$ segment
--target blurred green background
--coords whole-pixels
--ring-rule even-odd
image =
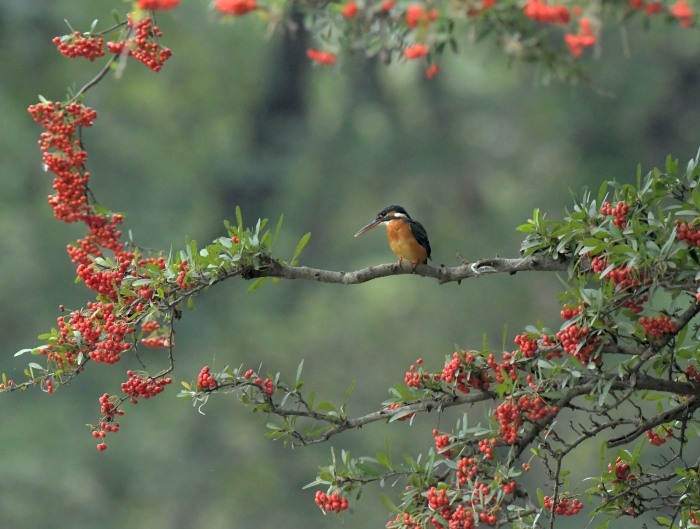
[[[400,203],[429,230],[435,264],[457,265],[457,252],[469,260],[497,255],[516,257],[520,238],[514,227],[527,219],[535,206],[558,218],[572,201],[568,190],[599,186],[606,178],[634,182],[638,162],[647,170],[671,153],[685,161],[697,153],[700,104],[700,50],[697,32],[654,20],[646,30],[640,19],[602,35],[602,60],[590,61],[594,82],[615,97],[604,96],[587,85],[544,84],[536,65],[511,64],[490,44],[463,44],[460,55],[446,57],[436,78],[428,83],[414,64],[383,65],[351,55],[331,69],[313,68],[304,56],[310,36],[269,36],[256,16],[222,23],[207,10],[207,2],[185,2],[157,20],[174,55],[158,75],[131,61],[121,79],[110,78],[91,91],[84,102],[99,112],[95,126],[85,134],[93,192],[106,207],[126,214],[125,227],[143,247],[179,249],[187,236],[203,243],[223,233],[222,219],[231,219],[238,204],[251,225],[260,217],[286,216],[277,256],[289,259],[300,236],[313,232],[301,263],[326,269],[352,270],[394,259],[380,230],[354,240],[352,234],[386,204]],[[374,424],[321,445],[293,451],[263,438],[265,417],[251,414],[231,397],[213,397],[201,413],[175,397],[175,386],[156,399],[126,408],[121,431],[108,438],[109,451],[99,454],[85,424],[97,420],[99,395],[118,392],[126,370],[140,365],[127,358],[115,366],[95,365],[52,397],[35,390],[0,398],[0,527],[102,528],[279,527],[384,527],[388,514],[372,490],[349,516],[323,516],[313,502],[313,490],[301,490],[329,458],[330,447],[373,456],[389,437],[398,456],[403,449],[415,454],[432,444],[432,428],[450,429],[450,418],[419,417],[412,423]],[[429,280],[403,276],[350,287],[287,281],[246,294],[247,283],[231,280],[202,295],[177,326],[176,380],[192,381],[202,366],[244,365],[293,377],[299,361],[304,358],[307,386],[325,400],[338,400],[353,380],[359,381],[348,410],[353,417],[374,410],[418,356],[436,370],[454,347],[480,347],[483,335],[498,349],[505,324],[509,343],[524,325],[538,320],[558,328],[558,281],[553,275],[516,274],[441,286]],[[119,1],[5,0],[0,6],[0,108],[3,118],[0,140],[1,353],[0,370],[19,381],[28,358],[13,358],[14,351],[39,344],[35,337],[55,324],[59,304],[77,309],[93,298],[87,288],[72,283],[75,275],[64,246],[84,234],[81,227],[56,222],[46,202],[52,176],[42,172],[36,141],[40,132],[25,110],[40,95],[59,101],[69,86],[80,87],[101,65],[62,58],[49,41],[67,31],[63,18],[83,32],[96,17],[108,24],[110,9],[127,10]],[[163,365],[162,353],[142,352],[140,357],[153,372]],[[597,445],[582,448],[596,458]]]

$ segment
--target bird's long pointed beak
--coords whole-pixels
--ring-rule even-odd
[[[354,237],[357,237],[367,232],[379,225],[382,221],[383,220],[374,220],[362,228],[354,234]]]

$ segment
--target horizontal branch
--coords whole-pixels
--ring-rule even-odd
[[[452,282],[460,283],[462,280],[500,273],[513,274],[526,271],[566,271],[570,262],[564,258],[557,259],[538,255],[522,258],[489,258],[452,267],[427,265],[418,265],[415,270],[408,262],[401,265],[397,263],[374,266],[351,272],[323,270],[304,266],[291,266],[269,258],[258,269],[250,268],[241,274],[246,279],[253,279],[263,277],[270,277],[316,281],[324,283],[345,284],[360,284],[375,279],[396,275],[411,274],[436,279],[440,284]]]
[[[299,437],[295,437],[304,445],[325,442],[333,436],[348,430],[361,428],[367,424],[382,420],[387,420],[400,413],[405,414],[409,412],[429,412],[466,404],[471,404],[482,401],[495,399],[496,395],[491,392],[485,391],[458,396],[441,396],[402,406],[398,408],[386,408],[355,418],[347,419],[340,424],[335,420],[321,419],[337,424],[315,438]],[[285,415],[274,408],[268,411],[274,414]],[[317,416],[313,417],[318,420]]]
[[[696,397],[692,398],[671,409],[653,417],[642,423],[635,429],[622,436],[608,440],[606,443],[607,449],[625,444],[635,439],[650,429],[665,423],[679,419],[685,415],[688,416],[692,415],[697,408],[700,407],[700,398]]]

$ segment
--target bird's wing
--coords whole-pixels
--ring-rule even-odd
[[[412,232],[418,243],[426,249],[428,260],[431,256],[431,249],[427,233],[424,227],[418,222],[411,219],[409,226]]]

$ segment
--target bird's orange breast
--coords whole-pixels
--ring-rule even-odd
[[[405,222],[401,220],[393,220],[386,223],[387,233],[391,249],[400,260],[404,259],[410,262],[414,265],[427,263],[427,252],[425,248],[418,243],[409,225]]]

